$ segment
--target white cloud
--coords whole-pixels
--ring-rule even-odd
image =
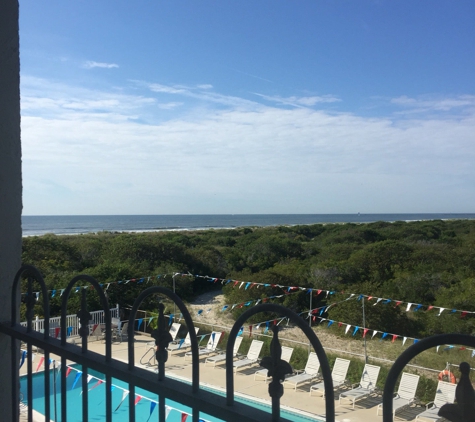
[[[299,97],[293,96],[289,97],[271,96],[256,93],[254,94],[269,101],[284,105],[288,105],[296,107],[310,107],[315,105],[318,103],[332,103],[339,102],[342,100],[332,95],[317,96],[303,97]]]
[[[83,67],[87,69],[98,68],[104,68],[108,69],[115,68],[119,68],[119,65],[118,65],[114,63],[109,63],[90,61],[86,61],[83,65]]]
[[[402,96],[391,99],[391,103],[400,106],[414,110],[425,111],[449,111],[458,108],[475,107],[475,96],[471,95],[460,95],[460,96],[440,98],[425,96],[418,98],[411,98],[406,96]]]
[[[469,106],[457,108],[461,113],[443,119],[425,118],[398,120],[394,117],[363,117],[350,113],[338,113],[308,108],[278,108],[212,92],[206,95],[198,89],[174,88],[185,102],[162,103],[159,99],[167,87],[155,92],[158,98],[94,91],[61,85],[32,78],[22,78],[22,126],[25,197],[25,213],[187,213],[306,212],[454,212],[473,211],[475,207],[475,148],[475,112]],[[169,117],[155,120],[143,117],[155,115],[158,109],[175,111]],[[199,100],[207,106],[188,107],[187,100]]]

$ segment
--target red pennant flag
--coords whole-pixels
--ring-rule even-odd
[[[465,347],[460,347],[460,350],[464,350],[467,348]]]
[[[428,311],[429,311],[435,307],[431,305],[430,305],[427,310]]]
[[[275,284],[271,284],[271,287],[274,288],[277,286]]]
[[[60,331],[60,327],[56,327],[55,330],[55,338],[58,338]]]
[[[395,307],[399,306],[402,302],[403,301],[397,301],[395,306],[393,307]]]
[[[255,287],[256,283],[252,283],[249,288],[250,290],[254,285]]]
[[[312,316],[312,321],[315,322],[316,318],[315,316]]]
[[[241,304],[237,307],[242,308],[244,304]]]
[[[138,403],[142,398],[142,396],[138,395],[137,395],[135,400],[134,405],[137,405]]]
[[[102,384],[103,382],[104,381],[99,379],[88,391],[90,391],[95,388]]]
[[[338,327],[341,327],[343,323],[342,322],[338,322]]]
[[[275,324],[276,326],[277,322],[276,318],[273,322],[274,326]]]
[[[252,335],[252,325],[250,325],[249,328],[249,337],[253,336]]]
[[[363,331],[363,337],[364,339],[369,329],[367,328],[366,327]]]
[[[368,301],[372,299],[373,297],[374,296],[369,296],[367,299]]]
[[[317,291],[317,297],[321,292],[323,290],[320,289],[318,290]]]
[[[265,298],[261,301],[264,303],[268,301],[268,298]]]
[[[184,413],[182,413],[181,418],[181,422],[185,422],[188,416],[188,414]]]
[[[43,357],[41,357],[36,370],[37,373],[39,369],[43,363],[45,358]]]
[[[221,335],[219,340],[218,343],[219,344],[224,340],[224,336],[225,332],[223,332],[225,331],[221,332]]]
[[[239,281],[235,281],[233,285],[233,289],[239,282]]]
[[[136,282],[136,279],[132,279],[129,281],[133,282]]]
[[[72,369],[71,367],[68,367],[66,373],[66,377],[68,377]]]
[[[467,314],[467,311],[463,311],[461,314],[460,318],[464,318]]]
[[[393,334],[392,337],[392,343],[394,343],[396,339],[398,336],[399,335]]]

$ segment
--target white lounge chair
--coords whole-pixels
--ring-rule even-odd
[[[282,350],[281,359],[287,362],[289,362],[291,358],[294,349],[289,347],[283,346],[282,345]],[[266,383],[268,379],[270,379],[267,374],[268,374],[268,369],[263,368],[255,372],[254,376],[254,380],[256,380],[256,377],[263,377]]]
[[[253,340],[248,351],[247,356],[243,359],[238,360],[233,362],[234,372],[235,374],[239,368],[243,368],[241,367],[249,366],[257,362],[260,353],[263,346],[263,341]]]
[[[172,338],[172,341],[176,341],[176,338],[181,327],[181,323],[176,323],[175,321],[170,327],[169,332]]]
[[[356,400],[362,399],[375,391],[376,387],[376,383],[380,372],[380,367],[372,365],[366,364],[363,371],[361,379],[359,384],[355,384],[352,389],[341,393],[339,397],[339,404],[341,405],[342,398],[348,400],[353,403],[352,404],[354,410]]]
[[[185,350],[186,348],[191,347],[191,343],[190,332],[188,332],[187,336],[179,341],[175,343],[170,343],[167,349],[172,355],[174,351],[175,352]],[[200,328],[196,327],[195,328],[195,333],[197,334]]]
[[[213,367],[215,367],[217,363],[225,362],[226,358],[226,353],[220,353],[220,354],[210,357],[206,358],[205,363],[205,367],[207,363],[213,363]],[[233,357],[235,357],[238,353],[238,351],[243,339],[241,336],[236,338],[233,349]]]
[[[304,371],[288,378],[284,381],[284,385],[287,384],[293,384],[296,391],[298,385],[309,381],[317,377],[320,367],[320,363],[317,356],[315,352],[310,352]]]
[[[200,358],[204,356],[206,356],[212,353],[215,353],[216,349],[221,338],[222,333],[213,331],[210,335],[210,337],[206,347],[203,347],[199,348],[199,354],[198,358]],[[192,351],[185,353],[185,361],[188,357],[192,358]]]
[[[396,412],[408,406],[414,402],[417,388],[420,376],[416,375],[407,373],[403,373],[399,385],[398,390],[393,400],[393,419]],[[377,415],[379,415],[379,411],[382,410],[382,403],[377,406]]]
[[[439,381],[437,387],[436,394],[433,402],[426,404],[426,410],[420,414],[416,417],[416,421],[423,419],[431,421],[436,421],[442,417],[437,414],[440,409],[440,407],[447,403],[454,403],[455,397],[455,391],[458,384],[454,384],[442,381]]]
[[[337,389],[346,383],[346,377],[350,364],[350,360],[345,359],[337,358],[334,363],[332,371],[333,388]],[[320,383],[312,385],[310,388],[310,397],[313,391],[324,397],[325,393],[324,382],[320,382]]]

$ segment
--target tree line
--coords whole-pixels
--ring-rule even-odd
[[[153,283],[172,288],[174,273],[186,273],[252,282],[304,287],[334,291],[335,295],[314,297],[313,308],[341,300],[349,292],[396,299],[406,302],[426,304],[475,312],[475,220],[435,220],[412,222],[379,222],[363,224],[321,224],[293,226],[261,227],[183,232],[127,233],[109,232],[69,236],[48,235],[23,238],[23,262],[37,267],[43,275],[50,290],[62,288],[77,274],[92,275],[102,284],[152,275]],[[366,325],[375,329],[418,338],[442,332],[457,332],[475,334],[475,319],[469,314],[463,317],[445,312],[439,317],[436,312],[407,312],[401,306],[366,306]],[[190,276],[175,278],[176,293],[189,302],[197,295],[211,289],[223,288],[227,303],[237,303],[282,294],[282,289],[240,289],[207,282]],[[110,303],[124,307],[131,306],[145,284],[112,284],[107,293]],[[340,304],[321,316],[355,325],[361,325],[361,302],[354,300]],[[280,302],[298,313],[309,309],[309,298],[305,292],[286,295]],[[51,298],[51,313],[60,313],[60,297]],[[79,307],[79,295],[72,294],[69,307],[72,313]],[[87,294],[90,308],[100,308],[97,295]],[[232,311],[236,317],[245,309],[238,308]],[[144,307],[157,308],[151,299]],[[157,274],[168,275],[156,279]]]

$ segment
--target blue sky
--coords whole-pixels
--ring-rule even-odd
[[[194,1],[53,1],[21,0],[20,5],[20,28],[24,215],[101,214],[325,213],[475,212],[475,2],[471,1],[406,0]]]

